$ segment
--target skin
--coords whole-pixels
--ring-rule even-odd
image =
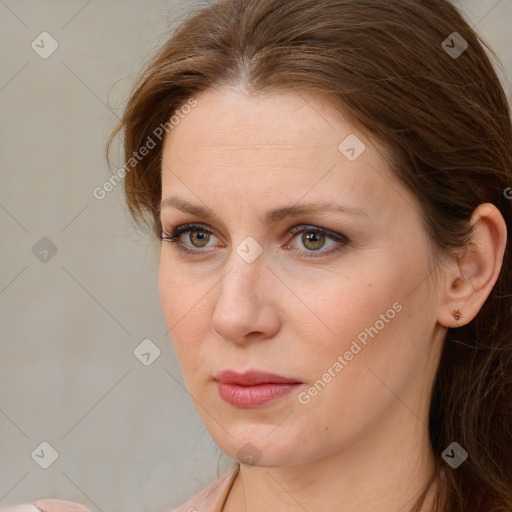
[[[160,210],[163,228],[167,233],[188,222],[200,223],[204,228],[182,234],[179,241],[198,253],[194,256],[180,251],[178,243],[161,242],[159,285],[162,307],[186,385],[203,422],[219,447],[233,460],[250,450],[259,457],[252,466],[244,463],[225,504],[224,512],[342,510],[346,512],[409,511],[433,474],[435,460],[430,448],[427,428],[430,393],[447,327],[461,325],[475,316],[491,289],[500,270],[506,235],[503,219],[492,205],[484,205],[473,221],[477,227],[473,250],[435,265],[431,256],[431,244],[421,220],[419,203],[390,172],[385,151],[318,97],[288,92],[251,96],[241,88],[209,89],[196,97],[198,105],[166,136],[162,160],[162,200],[173,196],[206,209],[213,215],[210,219],[167,205]],[[303,382],[299,389],[277,401],[255,409],[236,408],[220,399],[212,376],[225,368],[241,372],[257,368]],[[298,396],[309,389],[348,350],[358,334],[373,325],[397,302],[402,308],[308,403],[300,403]],[[267,211],[281,206],[328,201],[352,208],[359,212],[311,212],[266,223],[262,217]],[[327,237],[309,242],[305,233],[289,234],[294,226],[317,226],[347,236],[346,245]],[[337,148],[349,134],[355,134],[367,147],[355,161],[349,161]],[[235,249],[250,235],[263,252],[250,264]],[[457,323],[450,312],[455,308],[463,309],[465,318]],[[422,510],[431,510],[430,497]]]

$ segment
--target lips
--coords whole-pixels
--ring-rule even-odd
[[[294,379],[287,378],[279,375],[260,371],[251,371],[243,373],[238,373],[230,370],[226,370],[219,373],[214,377],[219,395],[223,400],[233,406],[240,408],[251,408],[260,407],[284,397],[303,384]]]
[[[226,370],[220,372],[214,376],[215,380],[221,383],[228,384],[234,384],[244,386],[250,386],[262,384],[296,384],[300,382],[295,379],[288,378],[275,374],[259,371],[249,371],[241,374],[231,370]]]

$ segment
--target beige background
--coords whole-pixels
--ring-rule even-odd
[[[0,107],[2,116],[0,210],[2,257],[0,269],[0,304],[2,336],[0,368],[0,507],[44,497],[56,496],[82,502],[94,511],[159,512],[170,509],[216,477],[219,452],[199,420],[183,384],[160,311],[156,279],[157,253],[155,243],[135,232],[124,209],[121,185],[99,201],[91,193],[110,176],[103,153],[106,138],[119,116],[128,91],[145,58],[164,40],[167,32],[195,2],[153,0],[139,1],[61,0],[0,0]],[[512,0],[460,0],[459,5],[501,57],[508,76],[512,76]],[[46,30],[60,45],[50,57],[43,59],[30,46]],[[147,367],[132,352],[145,339],[151,339],[162,353]],[[51,457],[51,450],[41,442],[48,442],[59,456],[47,470],[39,466]],[[220,471],[231,463],[223,457]],[[512,96],[511,84],[506,82],[507,93]],[[51,48],[47,38],[42,51]]]

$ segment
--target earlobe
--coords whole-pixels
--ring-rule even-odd
[[[438,317],[438,322],[445,327],[459,327],[468,323],[475,317],[490,294],[498,278],[502,265],[507,236],[506,224],[500,212],[493,204],[483,203],[476,208],[471,218],[472,233],[464,252],[453,257],[446,267],[445,289],[441,290],[443,295],[439,304]]]

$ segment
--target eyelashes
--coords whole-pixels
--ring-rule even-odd
[[[314,258],[330,255],[341,250],[351,242],[345,235],[316,226],[308,225],[300,225],[292,228],[288,232],[291,236],[283,247],[283,249],[291,251],[299,257],[306,258]],[[169,233],[163,231],[160,241],[172,243],[175,249],[183,254],[202,256],[211,253],[214,246],[207,245],[210,241],[212,236],[217,238],[212,230],[201,224],[193,223],[178,226]],[[299,239],[299,242],[305,249],[300,249],[295,246],[291,246],[289,242]],[[182,235],[189,233],[186,239],[193,245],[188,245],[182,241]],[[323,249],[327,242],[331,242],[331,247],[327,250]],[[312,244],[312,248],[308,248],[308,244]],[[196,234],[195,238],[191,235]]]

